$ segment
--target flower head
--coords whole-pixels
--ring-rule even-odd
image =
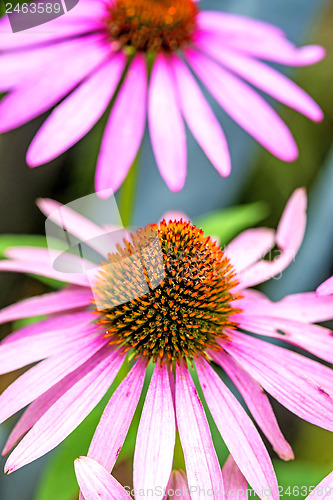
[[[133,475],[136,490],[167,486],[172,468],[177,428],[183,450],[189,486],[223,490],[222,476],[206,416],[192,377],[195,368],[208,407],[223,438],[244,476],[262,499],[268,488],[274,499],[278,498],[277,482],[269,455],[251,419],[215,370],[218,365],[223,369],[243,397],[251,413],[279,456],[286,460],[293,459],[293,453],[280,430],[265,391],[298,416],[325,429],[333,430],[333,370],[303,355],[254,337],[252,333],[288,342],[328,362],[333,362],[332,331],[314,323],[332,319],[333,296],[320,297],[313,293],[291,295],[275,303],[251,287],[281,273],[294,259],[302,240],[305,228],[306,195],[302,188],[293,194],[286,207],[276,232],[267,228],[252,229],[241,234],[223,250],[188,221],[164,221],[133,234],[113,249],[89,278],[86,274],[58,272],[50,263],[48,249],[12,248],[7,251],[8,260],[0,261],[0,270],[34,273],[67,281],[69,285],[59,291],[26,300],[0,311],[1,322],[38,314],[47,314],[47,319],[11,334],[0,346],[0,365],[2,374],[43,359],[17,379],[0,397],[0,422],[30,404],[12,432],[4,449],[5,454],[23,437],[7,461],[6,470],[11,472],[41,456],[64,440],[104,396],[124,362],[128,372],[107,405],[92,440],[88,455],[109,471],[113,469],[138,404],[146,374],[152,373],[140,421],[135,447]],[[96,238],[106,232],[78,214],[50,200],[40,201],[40,208],[58,224],[64,223],[67,231],[96,247]],[[278,257],[268,260],[263,258],[275,247],[279,248]],[[78,258],[71,254],[70,263],[73,271]]]
[[[262,145],[282,160],[293,161],[297,156],[297,147],[289,130],[270,105],[254,90],[253,86],[316,121],[322,120],[322,112],[316,103],[297,85],[261,60],[295,66],[313,64],[324,57],[324,50],[316,45],[297,49],[276,26],[230,14],[200,10],[199,3],[192,0],[82,0],[70,13],[51,22],[49,30],[40,32],[38,28],[12,35],[6,17],[0,21],[0,91],[8,92],[0,104],[0,133],[17,127],[55,106],[29,147],[26,160],[30,166],[41,165],[60,155],[83,137],[96,123],[112,103],[98,158],[96,176],[96,191],[119,188],[138,152],[145,128],[147,115],[152,146],[160,173],[171,190],[178,191],[183,187],[186,176],[187,155],[185,122],[212,163],[223,177],[230,173],[230,156],[226,139],[219,123],[194,77],[193,72],[227,113]]]

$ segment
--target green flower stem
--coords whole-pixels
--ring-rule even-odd
[[[137,190],[138,184],[139,162],[139,158],[140,154],[138,153],[135,159],[125,180],[122,185],[119,198],[119,208],[120,214],[124,228],[133,224],[135,210]]]

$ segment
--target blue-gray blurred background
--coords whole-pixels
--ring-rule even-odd
[[[225,10],[265,20],[278,25],[285,30],[289,38],[298,44],[319,43],[327,48],[327,58],[316,66],[307,68],[287,69],[292,78],[315,98],[325,112],[325,121],[318,125],[282,106],[278,106],[279,112],[290,127],[299,145],[300,157],[294,164],[285,164],[268,154],[230,120],[220,108],[210,99],[216,114],[223,125],[230,146],[233,164],[232,173],[228,179],[221,178],[189,134],[188,143],[189,152],[187,181],[184,190],[175,194],[170,192],[158,173],[147,133],[141,151],[138,190],[136,198],[134,224],[141,225],[156,221],[166,210],[181,209],[195,220],[212,211],[247,203],[265,201],[267,210],[262,224],[275,226],[292,191],[299,186],[307,186],[309,198],[309,214],[307,231],[303,246],[295,261],[279,280],[273,280],[262,288],[276,301],[287,293],[312,290],[333,272],[333,41],[333,1],[327,0],[201,0],[202,9]],[[1,180],[0,185],[0,233],[44,233],[44,219],[35,206],[36,197],[53,197],[65,203],[92,192],[94,169],[102,132],[99,124],[78,145],[48,166],[30,170],[25,163],[25,151],[44,118],[39,118],[17,130],[0,137]],[[275,465],[281,485],[309,485],[317,482],[333,469],[333,440],[332,435],[300,420],[276,405],[281,426],[294,448],[297,460],[292,464],[284,464],[277,460]],[[67,500],[62,496],[61,455],[56,451],[9,477],[0,474],[0,500]],[[1,275],[0,299],[1,307],[22,298],[43,292],[47,287],[31,278],[9,275]],[[4,443],[14,419],[0,426],[0,447]],[[0,391],[16,378],[18,372],[0,378]],[[125,463],[118,466],[119,478],[126,477],[128,467]],[[10,331],[10,325],[2,328],[2,337]],[[289,497],[300,498],[296,490]]]

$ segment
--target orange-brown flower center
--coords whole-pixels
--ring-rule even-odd
[[[155,361],[160,358],[170,361],[196,357],[210,348],[217,349],[216,339],[225,337],[225,329],[235,327],[231,316],[239,311],[231,305],[238,297],[232,293],[232,288],[236,285],[235,272],[222,250],[210,237],[205,237],[202,231],[188,222],[163,222],[158,226],[152,225],[131,235],[131,241],[124,241],[123,247],[118,247],[118,254],[109,254],[108,261],[104,263],[95,289],[96,307],[111,343],[121,346],[125,352],[132,349],[137,356],[141,355]]]
[[[196,22],[196,17],[198,10],[196,4],[193,0],[115,0],[109,8],[109,14],[107,20],[107,25],[112,39],[117,41],[123,47],[130,47],[138,51],[151,52],[164,51],[168,52],[177,50],[185,45],[190,43]]]

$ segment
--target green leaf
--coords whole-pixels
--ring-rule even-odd
[[[266,218],[269,213],[269,209],[267,204],[263,202],[258,202],[251,204],[243,205],[217,211],[211,212],[203,216],[198,218],[194,221],[197,226],[203,229],[206,234],[209,235],[218,237],[221,244],[226,244],[235,236],[245,229],[251,227]]]

